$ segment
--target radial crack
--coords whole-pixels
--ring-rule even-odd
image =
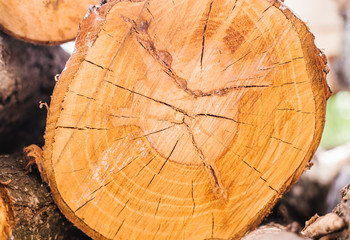
[[[124,219],[121,224],[118,228],[117,231],[114,236],[113,238],[114,240],[122,227],[125,221],[125,219]]]
[[[179,138],[176,142],[169,155],[166,159],[162,166],[161,167],[157,174],[154,174],[154,175],[147,186],[146,189],[150,186],[156,176],[160,174],[163,169],[171,156],[173,153],[180,139]]]
[[[160,198],[158,202],[154,216],[156,216],[158,212],[160,204],[162,199]]]
[[[215,224],[214,215],[212,212],[212,229],[211,238],[214,239],[214,230]]]
[[[171,108],[178,112],[179,112],[187,116],[192,118],[192,116],[187,113],[183,110],[177,107],[171,105],[167,103],[150,97],[134,91],[119,85],[107,80],[104,81],[115,86],[121,89],[128,91],[132,93],[143,97],[156,102],[162,104]]]
[[[72,93],[80,97],[82,97],[87,98],[87,99],[96,101],[96,99],[91,97],[86,96],[82,94],[76,93],[78,92],[71,91]]]
[[[145,21],[141,21],[138,25],[133,19],[124,18],[124,20],[130,24],[136,35],[136,39],[142,48],[146,50],[160,65],[163,69],[163,72],[167,74],[170,77],[177,87],[181,89],[186,93],[192,96],[197,97],[222,96],[227,94],[236,89],[253,88],[267,88],[271,85],[267,85],[235,86],[215,89],[205,92],[198,89],[193,90],[187,87],[187,80],[177,75],[175,71],[171,68],[172,60],[172,55],[168,51],[164,50],[158,50],[155,45],[154,41],[151,37],[147,31],[149,22]],[[201,58],[201,71],[202,69],[202,65],[204,52],[205,36],[212,6],[214,0],[210,4],[207,21],[204,28],[203,35],[202,47]],[[236,61],[239,61],[248,55],[248,53]],[[228,65],[224,71],[235,63],[235,62],[230,65]]]
[[[198,146],[196,142],[192,131],[189,125],[184,121],[183,122],[184,126],[185,125],[192,140],[192,143],[194,147],[199,155],[199,156],[202,161],[203,165],[207,171],[210,178],[215,188],[217,193],[219,193],[225,200],[227,197],[227,191],[223,185],[222,186],[221,180],[216,172],[217,171],[215,167],[206,160],[202,151]]]
[[[94,200],[95,197],[92,198],[88,200],[83,204],[80,206],[74,211],[75,213],[81,209],[85,206],[90,202],[93,200]]]
[[[192,179],[192,184],[191,195],[193,204],[192,215],[194,214],[195,208],[196,206],[194,198],[194,183]]]
[[[102,69],[113,72],[111,69],[107,68],[104,67],[93,62],[86,59],[84,61],[91,64],[96,66]]]
[[[131,199],[127,200],[127,201],[117,215],[117,218],[119,216],[126,207],[130,200]]]
[[[140,174],[142,170],[148,166],[156,157],[158,155],[154,155],[156,156],[153,156],[147,164],[143,166],[135,176],[136,177]]]
[[[147,137],[147,136],[155,134],[169,129],[175,126],[176,125],[171,125],[171,126],[155,131],[151,132],[135,138],[132,140],[135,140],[143,137]]]
[[[215,115],[213,114],[203,113],[201,114],[196,114],[195,117],[199,117],[197,116],[202,117],[200,116],[207,117],[212,117],[216,118],[229,120],[234,122],[238,124],[244,124],[246,125],[257,126],[249,123],[242,122],[231,118],[230,118],[223,116]]]
[[[201,63],[203,63],[203,59],[205,46],[205,38],[206,38],[205,36],[207,28],[208,22],[209,22],[210,14],[212,9],[212,5],[214,1],[214,0],[210,2],[209,10],[207,16],[206,22],[204,27],[202,41],[202,46],[200,62],[201,70],[202,71],[203,64]]]
[[[83,128],[76,127],[70,126],[56,126],[56,129],[60,128],[65,129],[83,130],[93,130],[106,131],[111,129],[105,128],[99,128],[89,127],[87,126]]]
[[[240,160],[250,168],[257,172],[259,174],[259,178],[265,182],[269,188],[276,192],[277,193],[279,192],[269,184],[266,179],[265,179],[260,175],[262,175],[261,171],[259,171],[256,167],[252,166],[247,162],[243,159]]]

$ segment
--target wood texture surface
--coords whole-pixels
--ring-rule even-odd
[[[303,22],[298,19],[279,1],[256,0],[156,1],[118,1],[112,0],[99,7],[95,7],[80,25],[75,51],[66,66],[54,91],[47,123],[43,158],[40,163],[49,182],[54,198],[64,214],[85,232],[96,239],[237,239],[257,225],[281,195],[299,178],[318,146],[323,129],[326,99],[330,95],[326,80],[326,57],[314,46],[314,38]]]
[[[77,31],[79,22],[83,19],[84,15],[91,4],[98,4],[100,0],[27,0],[29,1],[15,0],[12,1],[0,0],[0,28],[7,33],[20,39],[28,42],[42,44],[57,44],[69,41],[74,39]]]

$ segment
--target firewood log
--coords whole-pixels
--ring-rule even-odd
[[[92,4],[97,4],[100,0],[63,0],[28,0],[24,1],[20,0],[11,0],[13,1],[0,0],[0,29],[13,36],[24,41],[39,44],[48,44],[50,45],[63,43],[74,39],[77,31],[79,22],[81,21],[88,8]]]
[[[100,6],[93,8],[81,24],[76,43],[76,48],[60,77],[53,94],[47,121],[43,154],[34,145],[25,150],[35,157],[43,178],[49,183],[54,199],[67,218],[94,239],[238,239],[258,224],[276,202],[302,174],[319,143],[323,129],[326,101],[330,94],[325,78],[327,73],[326,58],[314,45],[314,38],[304,23],[292,14],[282,2],[263,0],[224,0],[186,1],[170,0],[129,1],[111,0]]]

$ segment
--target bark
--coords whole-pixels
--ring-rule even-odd
[[[7,153],[21,150],[25,146],[35,142],[40,145],[44,144],[42,136],[44,132],[45,125],[46,109],[39,109],[39,101],[49,102],[52,91],[55,84],[54,76],[61,72],[69,55],[59,47],[51,47],[37,46],[30,44],[24,43],[2,33],[0,33],[0,152]]]
[[[9,235],[9,239],[39,239],[89,239],[69,222],[64,217],[54,203],[48,188],[45,184],[41,183],[40,179],[37,174],[32,173],[27,174],[24,169],[26,164],[21,155],[16,154],[12,155],[4,155],[0,156],[0,239],[7,239],[3,236]],[[1,222],[1,215],[5,216],[6,221]],[[3,208],[1,208],[1,200],[3,200]]]
[[[253,231],[246,236],[241,239],[244,240],[302,240],[306,238],[304,238],[298,234],[290,230],[292,230],[293,229],[277,224],[273,223],[269,223],[271,224],[264,225]]]

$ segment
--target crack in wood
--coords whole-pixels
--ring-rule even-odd
[[[136,157],[132,159],[132,160],[128,162],[128,164],[124,166],[115,173],[117,173],[121,172],[123,170],[127,167],[139,157],[137,155]]]
[[[201,71],[202,73],[203,64],[203,60],[205,45],[205,37],[208,23],[209,23],[210,14],[212,9],[212,7],[214,0],[212,0],[210,4],[208,12],[206,21],[203,32],[202,42],[202,46],[200,62]]]
[[[226,189],[221,182],[221,178],[220,180],[219,175],[216,171],[216,166],[213,167],[213,164],[211,164],[206,160],[202,151],[198,146],[195,140],[194,134],[193,133],[189,125],[184,121],[183,122],[183,123],[186,127],[189,134],[191,138],[193,147],[194,147],[199,155],[199,156],[202,161],[203,165],[207,171],[210,179],[214,186],[215,192],[220,194],[224,199],[227,199],[227,191]]]
[[[69,91],[72,93],[80,97],[82,97],[87,98],[87,99],[96,101],[96,99],[91,97],[86,96],[82,94],[80,94],[74,91]]]
[[[282,109],[276,109],[279,111],[293,111],[297,113],[308,114],[316,114],[313,112],[306,112],[298,109],[288,108],[284,108]]]
[[[117,235],[120,231],[120,230],[122,227],[126,219],[124,219],[121,224],[118,228],[117,231],[114,236],[113,239],[115,239]]]
[[[109,185],[113,180],[111,180],[106,183],[102,185],[89,194],[90,196],[94,194],[101,189]]]
[[[110,71],[112,72],[114,71],[108,68],[106,68],[93,62],[86,59],[84,59],[84,61],[98,67],[104,70]]]
[[[214,167],[206,161],[204,156],[200,148],[198,147],[191,129],[190,129],[189,125],[185,122],[185,118],[184,117],[181,123],[173,123],[175,124],[162,130],[166,130],[172,127],[176,124],[184,124],[188,131],[192,140],[192,144],[198,153],[203,162],[203,164],[209,175],[217,192],[219,192],[221,196],[225,199],[227,198],[227,191],[220,181],[222,180],[218,178],[218,174],[216,172],[216,167]],[[173,109],[178,112],[182,113],[186,116],[193,118],[205,116],[206,117],[211,117],[229,120],[237,123],[238,124],[245,124],[255,126],[248,123],[241,122],[228,117],[220,116],[212,114],[198,114],[193,116],[181,109],[173,106],[167,103],[155,99],[134,91],[121,86],[112,82],[105,80],[108,83],[137,95],[139,95],[151,100],[165,105]],[[146,188],[147,189],[153,181],[154,179],[160,172],[158,174],[154,174],[152,178]],[[161,171],[168,160],[170,155],[166,160],[162,167],[160,171]],[[178,140],[174,147],[176,147]],[[173,150],[171,153],[172,154]]]
[[[283,140],[279,138],[271,136],[271,137],[269,138],[274,139],[281,142],[285,144],[291,145],[294,149],[301,151],[305,152],[304,151],[304,150],[300,148],[294,146],[294,144]]]
[[[81,209],[85,206],[90,202],[93,200],[94,200],[95,197],[92,198],[88,200],[83,204],[77,208],[74,212],[75,213]]]
[[[162,199],[160,198],[158,202],[154,216],[156,216],[158,212],[160,204]]]
[[[132,116],[118,115],[111,114],[107,114],[107,116],[116,117],[114,118],[119,118],[134,119],[138,118],[140,117]]]
[[[148,163],[141,168],[135,176],[136,177],[140,174],[142,170],[148,166],[157,156],[158,155],[156,155],[152,157]]]
[[[260,176],[258,177],[266,183],[268,187],[277,193],[278,193],[278,191],[268,183],[266,179],[264,179],[261,175],[262,175],[262,172],[257,169],[257,168],[252,166],[247,162],[243,159],[240,160],[249,167],[253,169],[255,171],[260,175]]]
[[[216,89],[205,92],[198,89],[193,90],[187,87],[187,80],[177,75],[175,71],[171,68],[172,58],[171,54],[165,50],[157,50],[153,40],[146,30],[149,28],[140,27],[140,25],[145,25],[145,21],[141,21],[138,25],[134,20],[126,18],[122,18],[130,24],[136,35],[136,39],[140,46],[144,49],[160,64],[164,71],[173,81],[178,88],[181,89],[191,96],[196,97],[224,96],[232,91],[232,90],[250,88],[267,88],[271,85],[248,85],[234,86]],[[201,62],[201,69],[204,51],[204,45],[202,49]],[[205,26],[203,36],[204,40],[201,44],[205,44],[205,34],[206,28]],[[212,8],[213,0],[210,5],[210,9],[209,14]],[[248,52],[242,59],[249,54]],[[209,15],[208,16],[207,22],[209,19]]]
[[[251,52],[248,52],[242,56],[238,59],[232,63],[231,63],[225,67],[222,71],[223,72],[227,70],[227,69],[243,59],[248,56]]]
[[[307,81],[301,81],[299,82],[287,82],[280,85],[275,85],[271,87],[275,88],[282,87],[284,86],[291,85],[296,85],[300,84],[307,83]]]
[[[238,0],[235,0],[234,6],[232,7],[231,11],[232,13],[235,9],[237,5]]]
[[[235,119],[217,115],[205,113],[200,113],[202,114],[196,114],[195,117],[212,117],[222,119],[229,120],[234,122],[238,124],[248,125],[252,126],[257,127],[257,125],[252,124],[239,121],[235,120]]]
[[[70,126],[56,126],[56,129],[60,129],[59,128],[63,129],[67,129],[82,130],[93,130],[106,131],[111,129],[105,128],[99,128],[89,127],[87,126],[83,128],[76,127]]]
[[[173,153],[180,139],[178,139],[175,144],[170,153],[163,164],[158,172],[159,173],[154,174],[154,175],[148,184],[146,188],[147,190],[148,188],[151,184],[156,176],[160,174],[163,169],[171,156]]]
[[[116,216],[118,217],[126,207],[130,200],[129,198],[127,201],[119,212]]]
[[[211,231],[212,229],[211,234],[211,238],[214,239],[214,232],[215,222],[214,215],[212,212],[212,227]]]
[[[147,137],[147,136],[155,134],[169,129],[175,126],[176,125],[172,125],[172,126],[167,127],[153,132],[149,133],[143,135],[132,139],[133,140],[135,140],[143,137]]]
[[[107,80],[104,80],[104,81],[121,89],[123,89],[132,93],[143,97],[156,102],[162,104],[171,108],[176,111],[181,113],[189,117],[193,118],[193,117],[183,110],[177,107],[171,105],[167,103],[150,97],[134,91],[119,85]]]
[[[194,195],[194,183],[192,179],[192,184],[191,195],[193,204],[192,215],[194,215],[195,207],[196,207]]]

